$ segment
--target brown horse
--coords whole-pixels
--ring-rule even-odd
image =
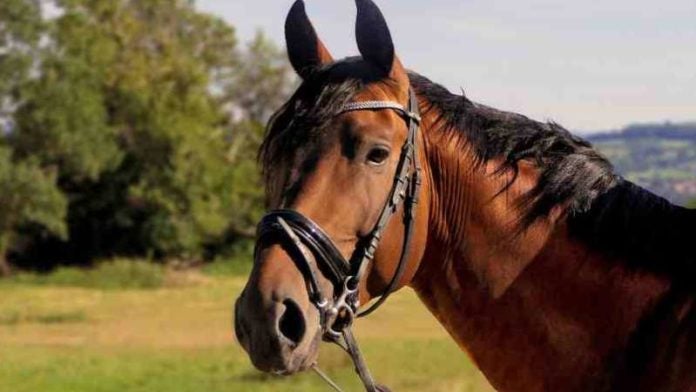
[[[417,139],[416,159],[422,168],[422,184],[417,190],[420,201],[413,210],[412,231],[403,216],[408,204],[402,204],[380,234],[381,241],[356,288],[362,305],[385,292],[396,273],[396,288],[409,285],[498,390],[505,391],[696,391],[696,212],[675,206],[621,178],[590,145],[555,124],[540,123],[517,114],[502,112],[473,102],[403,68],[397,57],[384,18],[371,0],[358,0],[357,40],[362,57],[335,61],[316,35],[298,0],[287,19],[286,36],[290,60],[304,82],[272,120],[260,154],[270,206],[288,209],[321,227],[345,260],[356,260],[355,251],[363,249],[390,197],[411,128],[399,110],[382,110],[386,101],[408,108],[410,88],[415,92],[422,119]],[[236,335],[256,366],[263,371],[290,374],[310,368],[317,360],[317,347],[326,326],[312,293],[320,292],[335,302],[341,291],[307,242],[285,227],[293,241],[283,235],[258,243],[254,270],[236,305]],[[378,102],[380,107],[345,111],[346,104]],[[400,274],[396,272],[405,241],[409,251]],[[312,288],[307,273],[315,277],[318,287]]]

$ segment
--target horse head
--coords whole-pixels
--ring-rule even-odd
[[[274,210],[261,222],[252,275],[236,305],[236,334],[258,369],[287,375],[305,369],[316,363],[318,342],[328,334],[336,336],[352,319],[359,306],[408,284],[415,274],[424,249],[427,220],[427,203],[415,203],[422,194],[419,145],[417,99],[410,89],[409,77],[395,53],[391,35],[381,12],[371,0],[357,0],[356,37],[361,56],[336,62],[317,35],[306,14],[303,2],[298,0],[289,12],[285,28],[289,60],[303,82],[288,103],[272,118],[260,153],[269,203]]]

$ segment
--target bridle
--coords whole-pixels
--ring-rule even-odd
[[[292,259],[307,281],[309,299],[319,311],[323,340],[337,344],[351,356],[359,376],[368,392],[388,391],[384,387],[376,385],[367,367],[351,329],[353,319],[370,314],[383,304],[399,283],[403,275],[409,256],[416,210],[421,182],[421,169],[417,153],[417,135],[421,120],[417,97],[410,87],[408,109],[393,101],[367,101],[347,103],[335,115],[348,112],[370,110],[394,110],[408,123],[408,135],[401,151],[390,193],[373,229],[368,236],[360,240],[350,260],[346,260],[328,235],[315,223],[295,210],[281,209],[271,211],[263,217],[258,226],[257,252],[262,245],[290,239],[293,255]],[[381,296],[365,310],[359,311],[358,287],[379,245],[388,223],[403,203],[405,233],[399,261],[395,272]],[[317,271],[322,271],[334,286],[334,292],[330,296],[322,292],[317,276]],[[341,389],[315,366],[314,370],[337,391]]]

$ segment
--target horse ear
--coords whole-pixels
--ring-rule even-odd
[[[302,78],[306,78],[313,70],[322,65],[333,62],[333,58],[322,42],[318,37],[306,13],[303,0],[297,0],[293,5],[290,10],[286,20],[285,29],[286,43],[290,62],[295,70]]]
[[[400,76],[405,76],[405,71],[402,66],[396,55],[391,34],[385,19],[382,13],[375,3],[371,0],[356,0],[357,9],[356,36],[358,47],[363,58],[379,68],[385,75],[396,79]]]

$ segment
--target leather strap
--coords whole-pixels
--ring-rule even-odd
[[[258,226],[258,234],[257,247],[265,244],[272,240],[271,236],[275,235],[281,228],[277,218],[282,218],[290,227],[295,234],[302,240],[302,244],[308,248],[318,260],[317,263],[322,263],[329,274],[328,278],[334,285],[342,285],[351,272],[351,267],[349,262],[345,260],[341,253],[330,238],[323,230],[320,226],[296,211],[287,209],[275,210],[264,216]]]
[[[400,203],[393,199],[397,196],[406,200],[404,208],[405,233],[399,262],[392,278],[381,296],[368,308],[358,313],[356,317],[363,317],[369,315],[382,305],[386,300],[396,289],[403,276],[410,253],[410,244],[413,233],[413,227],[421,183],[421,171],[417,148],[417,134],[420,124],[420,118],[417,98],[414,91],[409,89],[409,113],[414,114],[409,122],[409,129],[406,143],[402,149],[411,149],[410,154],[402,154],[402,158],[410,162],[403,162],[402,170],[407,170],[412,165],[414,170],[407,185],[408,188],[402,197],[399,187],[399,178],[402,174],[397,174],[396,183],[392,191],[391,202],[395,210],[387,215],[384,210],[380,219],[385,221],[380,229],[379,233],[375,235],[378,246],[379,236]],[[360,281],[364,272],[364,266],[363,271],[358,273],[356,280]],[[362,260],[366,264],[370,261]]]
[[[390,193],[370,235],[360,241],[350,261],[346,260],[328,235],[314,222],[296,211],[285,209],[270,211],[259,223],[255,256],[261,246],[289,238],[297,255],[293,259],[308,281],[311,300],[320,312],[324,338],[341,346],[351,356],[359,376],[368,392],[388,391],[387,387],[377,386],[366,365],[350,327],[358,306],[357,288],[374,256],[389,221],[403,203],[405,232],[400,256],[395,272],[383,293],[371,306],[356,315],[362,317],[371,313],[384,303],[391,293],[395,291],[403,276],[410,254],[416,211],[421,183],[421,168],[418,158],[417,135],[421,120],[416,93],[409,88],[409,105],[407,109],[397,103],[388,101],[369,101],[348,103],[337,114],[360,110],[394,110],[404,118],[408,125],[407,139],[402,148]],[[316,275],[316,270],[322,270],[333,285],[338,294],[324,295]],[[347,322],[342,323],[339,330],[333,330],[333,324],[341,314],[347,315]],[[333,298],[333,304],[329,305],[327,298]],[[346,346],[339,342],[341,336]],[[334,382],[329,383],[337,389]],[[317,372],[327,378],[316,368]]]

